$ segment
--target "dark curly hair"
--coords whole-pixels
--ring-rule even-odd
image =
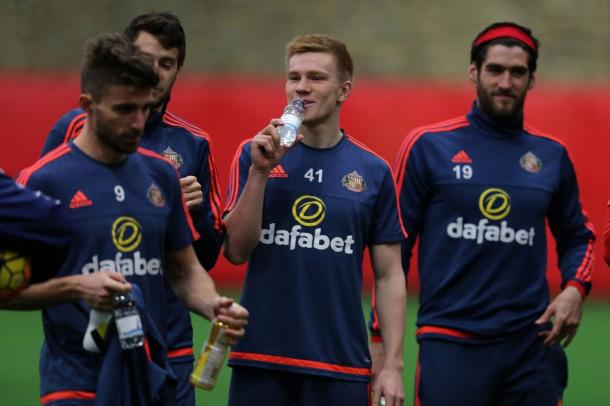
[[[132,42],[135,41],[141,31],[147,32],[157,38],[163,47],[167,49],[178,48],[178,68],[182,67],[185,59],[186,50],[185,37],[185,33],[179,19],[172,12],[152,12],[135,17],[125,29],[124,33]]]
[[[112,85],[119,85],[134,86],[142,89],[153,88],[158,84],[159,78],[148,55],[141,52],[124,34],[116,33],[110,33],[101,35],[89,41],[86,46],[85,56],[81,74],[81,92],[91,94],[95,101],[100,99],[105,88]]]

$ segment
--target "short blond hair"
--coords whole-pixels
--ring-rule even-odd
[[[344,43],[325,34],[307,34],[295,38],[287,44],[286,51],[286,67],[291,57],[297,54],[312,52],[318,52],[329,53],[335,58],[338,72],[342,80],[352,80],[354,70],[352,58]]]

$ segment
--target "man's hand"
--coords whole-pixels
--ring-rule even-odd
[[[251,148],[252,168],[256,171],[266,174],[273,169],[289,149],[300,141],[303,137],[300,133],[291,147],[281,146],[279,136],[276,127],[284,123],[279,119],[272,119],[269,125],[256,134],[251,141]]]
[[[191,209],[198,207],[202,204],[203,200],[203,196],[201,184],[197,180],[196,176],[187,176],[180,179],[180,184],[182,193],[185,201],[188,208]]]
[[[544,344],[547,346],[551,346],[563,341],[563,346],[567,347],[576,335],[580,322],[582,314],[582,298],[580,292],[574,286],[568,286],[551,302],[543,314],[535,323],[542,324],[549,322],[554,317],[554,324],[552,330],[548,331],[543,331],[538,335],[545,337]]]
[[[386,406],[402,406],[404,403],[404,393],[402,375],[402,368],[399,367],[395,368],[385,367],[381,370],[376,378],[373,382],[371,392],[371,405],[377,406],[380,405],[381,397],[384,398]]]
[[[216,319],[228,326],[225,331],[227,335],[231,340],[231,344],[234,344],[237,339],[245,335],[245,328],[248,323],[249,314],[247,310],[230,298],[220,296],[215,299],[214,308],[214,314]]]
[[[114,307],[113,297],[115,293],[127,293],[131,291],[131,284],[126,281],[124,275],[111,271],[103,271],[85,275],[79,275],[77,285],[78,286],[79,298],[83,300],[93,308],[100,311],[111,312]]]

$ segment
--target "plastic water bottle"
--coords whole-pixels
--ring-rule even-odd
[[[208,339],[204,345],[191,374],[190,379],[191,383],[203,389],[210,390],[214,387],[219,373],[227,354],[229,346],[229,339],[225,333],[225,325],[217,320],[213,320]]]
[[[284,125],[277,128],[280,136],[280,145],[289,147],[294,143],[300,126],[304,116],[304,103],[302,99],[296,98],[286,106],[281,117]]]
[[[144,334],[141,319],[135,302],[130,294],[115,294],[114,299],[115,307],[113,312],[118,335],[122,349],[125,350],[143,346],[144,342]]]

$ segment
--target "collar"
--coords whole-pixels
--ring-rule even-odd
[[[163,114],[157,111],[151,111],[149,115],[146,123],[144,132],[143,137],[147,137],[148,135],[153,133],[155,129],[159,128],[162,124]]]
[[[467,117],[470,123],[481,130],[484,135],[496,138],[504,138],[516,136],[523,131],[523,111],[514,119],[500,121],[490,116],[481,110],[479,108],[475,100],[472,105],[472,108]]]
[[[150,112],[149,116],[146,123],[144,136],[148,135],[153,130],[161,125],[164,114],[166,113],[169,102],[169,97],[163,104],[160,112],[155,110]]]

